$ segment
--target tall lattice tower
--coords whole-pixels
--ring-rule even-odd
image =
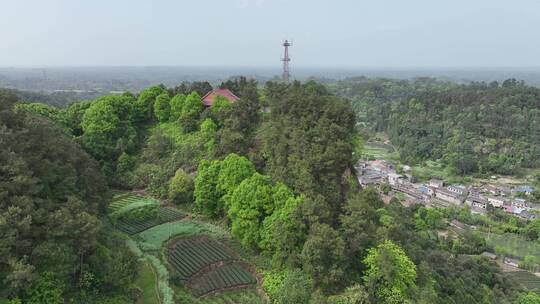
[[[287,40],[285,40],[283,44],[282,44],[284,48],[284,56],[281,60],[283,63],[283,71],[282,78],[284,82],[289,82],[290,75],[289,70],[289,65],[290,59],[288,51],[288,47],[291,46],[292,46],[292,42],[290,42]]]

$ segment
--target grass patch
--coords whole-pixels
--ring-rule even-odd
[[[147,254],[146,258],[152,265],[152,267],[156,270],[158,277],[159,286],[159,290],[161,295],[161,298],[164,304],[174,304],[174,292],[171,288],[169,284],[169,274],[167,269],[164,265],[161,260],[154,256]]]
[[[150,265],[146,261],[142,261],[139,267],[139,271],[137,279],[135,283],[136,286],[142,290],[142,296],[141,303],[148,304],[160,304],[158,295],[156,289],[156,278],[154,273]]]
[[[164,243],[174,236],[186,236],[200,234],[204,234],[219,238],[226,238],[227,232],[213,225],[209,224],[184,220],[175,222],[167,223],[153,227],[136,235],[136,239],[139,241],[139,245],[142,250],[152,251],[156,251],[160,250]]]
[[[506,255],[522,259],[529,255],[534,256],[540,259],[540,243],[535,241],[529,241],[515,234],[508,233],[504,234],[490,234],[489,239],[486,233],[482,233],[486,239],[488,246],[494,248],[495,252],[499,254]]]
[[[412,173],[418,180],[422,181],[426,181],[433,178],[442,179],[447,179],[448,175],[446,171],[444,166],[438,162],[434,161],[427,161],[421,165],[416,165],[412,167]]]
[[[371,142],[366,142],[362,149],[362,155],[370,159],[382,159],[394,161],[399,161],[399,153],[390,146],[383,143]]]

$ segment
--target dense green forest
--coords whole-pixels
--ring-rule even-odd
[[[514,79],[509,79],[500,84],[496,82],[489,83],[477,82],[462,85],[425,78],[408,81],[404,80],[370,79],[361,77],[339,81],[331,87],[337,94],[351,98],[360,123],[373,132],[386,132],[393,144],[398,147],[402,162],[416,164],[425,160],[440,160],[455,174],[515,174],[521,168],[540,168],[540,89],[525,84]]]
[[[354,87],[347,92],[352,96],[371,96],[353,102],[333,94],[324,86],[315,82],[285,84],[272,82],[259,86],[255,81],[239,78],[223,83],[221,87],[230,89],[241,98],[233,104],[218,97],[211,108],[203,108],[200,97],[211,88],[207,83],[184,84],[171,88],[160,86],[150,87],[137,94],[125,93],[72,104],[62,109],[35,103],[20,103],[16,96],[8,92],[0,94],[0,196],[0,254],[1,294],[17,303],[133,303],[133,285],[137,275],[137,260],[104,216],[111,189],[145,189],[154,197],[171,203],[207,221],[224,225],[245,250],[255,256],[257,271],[265,277],[262,286],[272,303],[538,303],[540,299],[534,292],[527,294],[492,262],[478,255],[487,248],[482,238],[472,233],[456,239],[439,238],[436,233],[444,224],[432,220],[432,213],[418,206],[404,207],[395,199],[385,205],[374,189],[360,189],[354,174],[355,151],[358,147],[355,109],[359,101],[370,110],[364,118],[374,125],[377,120],[371,112],[383,111],[375,101],[398,107],[402,103],[393,95],[402,95],[405,108],[410,100],[407,86],[417,86],[415,107],[441,117],[421,95],[422,87],[440,87],[435,95],[451,90],[443,83],[387,83],[395,88],[383,88],[372,96],[371,90]],[[538,121],[538,101],[525,98],[537,91],[514,82],[510,87],[455,87],[457,96],[500,94],[508,97],[508,103],[524,102],[519,114],[527,107],[525,124],[535,131],[532,120]],[[489,131],[511,136],[528,143],[523,149],[536,149],[531,134],[491,127]],[[395,110],[379,120],[381,130],[388,126],[389,133],[407,138],[391,120],[400,118]],[[408,132],[416,150],[429,124],[425,121]],[[471,140],[471,152],[461,146],[459,152],[474,158],[478,167],[484,159],[473,153],[476,142]],[[402,155],[413,160],[444,156],[432,153],[420,156],[411,151]],[[523,154],[517,164],[534,166],[537,159]],[[174,299],[179,303],[198,303],[198,299],[187,296]],[[436,142],[425,141],[428,146],[441,145],[442,138],[432,135]],[[148,207],[135,216],[146,216],[156,211]],[[421,112],[412,110],[401,113],[409,119]],[[507,143],[497,141],[494,149],[503,149]],[[524,98],[513,99],[512,90]]]
[[[104,210],[108,191],[108,186],[97,162],[83,150],[63,128],[46,118],[16,108],[17,97],[8,92],[0,94],[1,149],[0,154],[0,251],[0,286],[14,296],[19,296],[24,299],[24,303],[62,303],[65,297],[81,303],[92,297],[99,304],[114,299],[120,301],[124,299],[117,291],[128,287],[134,276],[134,259],[131,253],[115,235],[103,233],[100,217]]]

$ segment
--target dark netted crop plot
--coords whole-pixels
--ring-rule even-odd
[[[176,279],[187,287],[192,292],[194,296],[199,297],[215,292],[219,292],[225,290],[238,288],[251,287],[258,282],[251,273],[238,261],[238,257],[220,242],[205,236],[199,236],[179,240],[167,247],[166,254],[167,260],[174,270]]]
[[[118,220],[115,226],[121,231],[130,235],[138,233],[153,227],[164,223],[181,219],[186,216],[185,214],[172,208],[164,207],[159,208],[157,216],[151,218],[141,219],[122,219]]]
[[[236,263],[221,266],[214,270],[196,278],[190,285],[190,288],[194,296],[199,297],[213,292],[239,287],[247,287],[256,284],[256,280],[248,270]]]
[[[220,243],[207,237],[195,237],[197,238],[180,239],[171,246],[167,247],[166,255],[169,263],[175,270],[177,278],[181,281],[186,281],[199,272],[209,266],[221,262],[233,261],[236,258]]]

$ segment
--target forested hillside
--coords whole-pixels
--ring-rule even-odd
[[[359,122],[376,132],[386,132],[394,145],[398,147],[402,162],[413,164],[426,160],[442,160],[455,174],[484,173],[512,174],[517,172],[519,168],[540,168],[540,89],[526,85],[513,79],[506,80],[502,83],[475,83],[460,85],[428,79],[419,79],[411,81],[396,81],[385,79],[354,78],[338,82],[333,87],[336,93],[351,98],[359,118]]]
[[[62,303],[64,298],[73,297],[80,304],[90,297],[101,303],[106,303],[121,290],[127,288],[135,274],[133,256],[114,235],[103,233],[100,217],[104,210],[108,192],[108,186],[97,162],[80,147],[62,128],[46,118],[17,108],[17,97],[8,92],[0,92],[0,257],[0,289],[13,296],[18,295],[25,299],[25,303]],[[117,301],[126,299],[120,296]]]
[[[202,85],[186,84],[174,88],[150,87],[137,94],[126,93],[73,104],[64,109],[35,104],[21,104],[10,94],[1,94],[0,213],[0,273],[5,279],[0,284],[0,295],[10,299],[10,303],[139,303],[142,290],[136,281],[142,256],[153,265],[158,283],[150,286],[152,292],[158,286],[161,303],[218,303],[224,285],[233,283],[209,279],[234,273],[239,283],[256,285],[264,294],[251,297],[249,303],[478,303],[528,303],[527,299],[539,300],[535,294],[524,295],[524,289],[508,278],[497,265],[478,254],[487,249],[482,237],[471,233],[447,239],[436,233],[447,225],[440,213],[417,206],[404,207],[396,198],[385,204],[374,189],[361,189],[354,174],[355,151],[358,147],[355,112],[349,100],[333,95],[324,85],[314,82],[284,84],[271,82],[261,87],[254,81],[241,78],[222,83],[221,87],[231,89],[239,98],[235,103],[217,96],[211,107],[204,108],[201,102]],[[379,111],[374,101],[400,106],[402,101],[394,95],[409,101],[409,83],[389,83],[375,95],[368,89],[351,88],[347,93],[356,97],[361,89],[369,98],[361,105],[375,112]],[[111,187],[117,192],[133,190],[154,197],[128,205],[135,192],[117,196],[105,209]],[[440,87],[440,94],[449,89],[445,83],[415,83],[417,96],[425,88]],[[242,261],[222,245],[221,241],[237,244],[236,250],[243,254]],[[209,252],[219,251],[221,261],[234,259],[235,264],[217,265]],[[427,124],[417,126],[411,137],[418,145]],[[377,128],[384,128],[397,113],[392,111]],[[203,267],[222,267],[196,278]],[[504,87],[495,89],[485,88],[479,91],[511,90]],[[190,248],[183,250],[178,241]],[[512,84],[517,91],[523,85]],[[437,156],[430,154],[415,159]]]

